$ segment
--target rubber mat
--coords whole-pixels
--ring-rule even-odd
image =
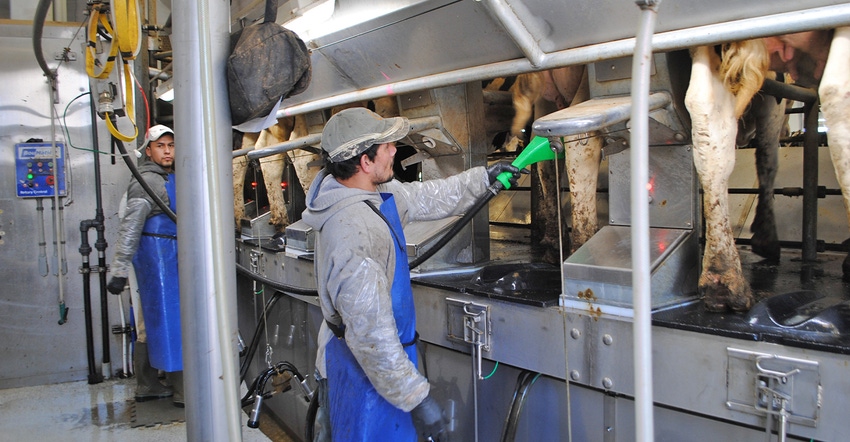
[[[129,401],[132,405],[131,414],[131,427],[154,426],[159,424],[164,425],[170,424],[176,422],[185,422],[185,408],[174,407],[170,397],[157,400],[152,400],[143,402]]]

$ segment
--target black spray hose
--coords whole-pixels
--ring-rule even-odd
[[[290,285],[269,279],[263,276],[254,273],[245,267],[238,263],[236,263],[236,269],[240,272],[254,280],[277,290],[305,296],[318,296],[317,290],[313,289],[306,289],[299,287]]]
[[[133,161],[135,157],[131,159],[123,143],[112,134],[111,139],[112,145],[118,148],[127,166],[130,170],[132,174],[143,188],[158,206],[173,222],[177,223],[177,216],[154,192],[145,180],[141,176],[136,166]]]
[[[43,55],[42,42],[43,31],[46,18],[49,9],[52,3],[52,0],[40,0],[36,8],[33,23],[33,44],[35,56],[40,67],[52,84],[56,78],[56,73],[49,68]]]
[[[240,370],[240,381],[244,381],[244,380],[253,358],[259,345],[260,335],[263,329],[267,315],[276,303],[283,295],[281,292],[276,292],[267,302],[262,313],[258,319],[256,327],[241,365]]]
[[[314,440],[315,428],[315,423],[318,412],[319,404],[319,394],[318,390],[315,394],[313,394],[309,404],[305,419],[306,420],[305,429],[305,441],[309,442]]]
[[[541,374],[523,370],[518,377],[516,389],[515,388],[510,410],[505,421],[505,427],[501,442],[513,442],[516,438],[517,426],[519,418],[527,398],[528,391],[530,387]]]
[[[265,324],[265,319],[267,314],[282,295],[281,291],[307,296],[318,296],[317,290],[306,289],[277,282],[254,273],[240,264],[236,263],[237,270],[243,274],[263,284],[278,290],[267,302],[261,315],[258,319],[256,328],[250,342],[240,368],[240,380],[244,381],[249,367],[258,347],[260,338],[260,334]]]
[[[450,230],[437,241],[434,245],[413,261],[408,264],[411,270],[417,267],[432,256],[444,246],[459,233],[484,206],[504,188],[503,184],[497,180],[490,185],[485,193],[467,212],[461,219],[454,224]]]

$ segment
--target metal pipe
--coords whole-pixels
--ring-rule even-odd
[[[640,22],[635,43],[631,91],[632,106],[630,143],[632,147],[630,151],[631,171],[630,191],[632,223],[631,227],[632,247],[631,255],[634,319],[633,326],[634,340],[633,351],[634,363],[636,440],[640,442],[654,442],[652,363],[650,252],[649,229],[649,197],[646,186],[649,182],[648,161],[649,124],[648,120],[649,104],[649,91],[653,49],[652,40],[660,0],[636,0],[641,10]]]
[[[817,260],[817,242],[818,178],[818,100],[805,104],[805,121],[803,163],[803,193],[802,240],[802,262],[812,263]]]
[[[88,231],[91,227],[91,220],[85,220],[80,223],[81,244],[79,249],[82,259],[82,264],[80,268],[80,272],[83,278],[82,283],[84,307],[84,322],[86,338],[86,342],[88,369],[88,382],[90,385],[97,384],[103,381],[103,377],[95,370],[95,355],[94,348],[93,327],[91,313],[90,267],[89,262],[89,256],[92,250],[88,240]]]
[[[229,23],[229,2],[205,0],[187,0],[173,3],[174,91],[175,127],[184,143],[176,150],[177,204],[181,221],[177,223],[179,242],[182,331],[187,433],[189,441],[241,441],[241,432],[236,321],[236,285],[233,264],[235,253],[232,185],[230,148],[232,135],[225,71],[230,42]]]
[[[515,8],[523,4],[519,2],[513,5],[509,5],[503,0],[484,0],[483,5],[507,32],[510,37],[521,50],[533,67],[538,68],[542,65],[545,60],[546,55],[541,48],[533,35],[529,32],[527,27],[521,21],[516,13]]]
[[[41,276],[47,276],[49,272],[48,262],[46,252],[46,239],[44,223],[44,215],[43,198],[36,198],[37,208],[36,207],[38,218],[38,240],[39,252],[38,256],[39,266],[39,272]]]
[[[761,88],[761,92],[771,95],[775,97],[785,98],[809,104],[816,102],[818,98],[817,92],[815,90],[791,84],[784,83],[774,80],[766,79]]]
[[[300,103],[294,97],[292,105],[285,104],[276,114],[279,119],[344,104],[387,96],[390,89],[397,95],[416,91],[513,75],[544,69],[581,64],[633,55],[635,38],[621,40],[563,50],[546,54],[544,61],[536,69],[527,58],[494,63],[385,84]],[[657,53],[729,41],[742,40],[815,29],[827,29],[850,24],[850,3],[832,6],[765,16],[660,33],[652,37],[653,47]]]
[[[233,152],[233,158],[237,157],[237,152],[243,151],[249,160],[257,159],[283,153],[290,151],[307,147],[321,143],[321,133],[316,134],[312,134],[292,140],[280,143],[257,150],[251,149],[241,149],[243,150]]]
[[[232,152],[233,159],[244,154],[250,160],[262,158],[309,146],[318,145],[321,141],[321,133],[317,133],[273,145],[257,150],[250,148],[237,150]],[[442,119],[438,116],[431,116],[427,117],[415,118],[410,120],[410,133],[416,133],[425,130],[438,128],[442,126]]]

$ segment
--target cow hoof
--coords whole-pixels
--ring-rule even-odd
[[[780,246],[778,240],[775,235],[771,238],[764,238],[757,234],[752,237],[751,243],[753,252],[764,258],[769,262],[776,263],[780,262]]]
[[[751,290],[748,284],[744,281],[738,284],[725,284],[719,281],[700,285],[699,290],[703,297],[704,305],[707,310],[713,312],[723,312],[729,310],[736,312],[745,312],[749,310],[754,302],[754,298]],[[735,285],[737,285],[737,290],[733,290]]]

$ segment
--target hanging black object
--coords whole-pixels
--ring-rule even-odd
[[[267,0],[266,4],[264,22],[249,26],[232,36],[232,50],[227,62],[227,75],[232,122],[235,126],[252,119],[269,115],[280,99],[303,92],[309,84],[311,77],[311,67],[310,56],[305,44],[295,33],[275,23],[277,8],[277,0]]]

